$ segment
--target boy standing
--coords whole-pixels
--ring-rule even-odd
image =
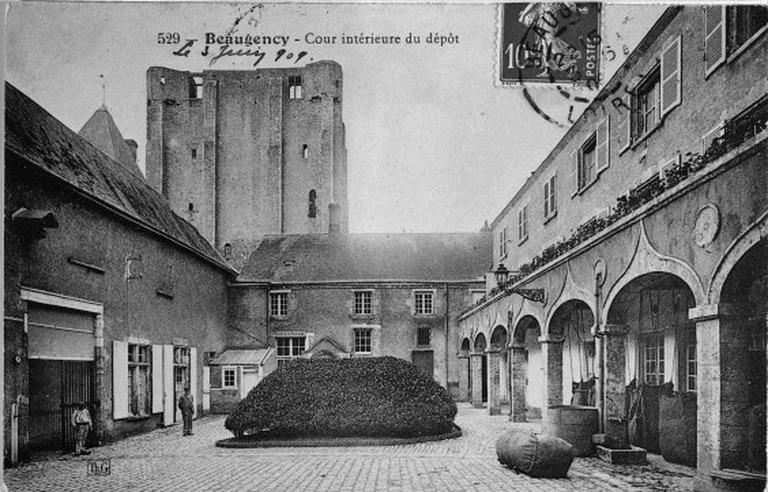
[[[192,423],[194,408],[194,401],[193,397],[190,393],[190,388],[185,386],[184,393],[179,399],[178,406],[182,413],[183,421],[183,436],[192,435]]]

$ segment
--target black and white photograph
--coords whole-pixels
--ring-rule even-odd
[[[766,491],[768,280],[768,7],[765,3],[469,2],[33,2],[1,3],[4,130],[3,328],[2,491]]]

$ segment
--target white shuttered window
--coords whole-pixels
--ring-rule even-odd
[[[609,166],[610,154],[610,116],[607,116],[597,124],[596,133],[596,172],[600,172]]]
[[[726,56],[725,5],[709,5],[704,7],[705,58],[705,76],[708,76],[725,61]]]
[[[113,419],[123,419],[129,417],[129,401],[128,396],[129,392],[128,383],[128,343],[121,341],[113,341],[112,354],[113,365],[112,369],[113,400]]]
[[[672,109],[681,103],[681,74],[682,70],[681,65],[681,59],[682,37],[677,35],[667,46],[662,52],[661,65],[661,83],[660,112],[662,117]]]

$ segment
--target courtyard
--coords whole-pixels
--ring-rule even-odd
[[[594,458],[576,458],[566,479],[534,479],[505,468],[496,461],[495,440],[507,429],[538,430],[537,423],[510,423],[506,415],[488,416],[484,409],[476,409],[462,402],[455,422],[463,429],[463,436],[457,439],[403,446],[339,448],[292,448],[224,449],[215,446],[215,441],[232,435],[223,427],[224,415],[208,416],[195,421],[194,436],[182,437],[179,426],[161,429],[94,449],[89,457],[59,456],[38,456],[31,462],[6,471],[5,479],[9,490],[151,490],[155,491],[194,490],[316,490],[325,491],[416,490],[453,491],[476,490],[492,491],[503,490],[536,491],[567,490],[692,490],[694,469],[665,463],[653,455],[649,465],[634,467],[611,466]],[[88,459],[110,460],[110,474],[106,476],[88,475]]]

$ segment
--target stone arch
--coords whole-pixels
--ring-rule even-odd
[[[507,329],[502,325],[497,325],[493,330],[491,335],[490,342],[490,348],[494,350],[504,350],[507,345]]]
[[[485,351],[487,347],[486,336],[481,332],[476,335],[474,341],[473,348],[476,353],[481,353]]]
[[[529,328],[538,327],[538,333],[537,337],[541,335],[541,325],[536,317],[531,314],[526,314],[519,318],[515,325],[515,328],[513,334],[513,343],[522,344],[526,343],[526,334]]]
[[[460,348],[460,352],[462,356],[468,356],[471,350],[471,344],[469,338],[465,337],[462,341]]]
[[[577,284],[571,270],[570,263],[565,267],[566,271],[561,288],[555,300],[552,304],[547,314],[544,325],[544,330],[545,334],[549,334],[549,327],[554,314],[565,304],[573,301],[578,300],[584,303],[593,311],[592,307],[594,303],[594,294],[588,290]]]
[[[550,393],[563,402],[578,405],[595,405],[594,381],[598,373],[594,331],[595,317],[593,308],[583,299],[565,299],[551,313],[546,331],[548,340],[555,343],[550,343],[550,368],[560,367],[559,371],[555,369],[549,376],[549,381],[552,386]]]
[[[707,301],[711,304],[719,303],[721,297],[724,284],[735,266],[739,261],[749,250],[763,239],[768,237],[768,210],[736,238],[731,243],[727,248],[721,259],[716,266],[711,278],[707,290]]]
[[[631,282],[649,273],[664,273],[672,275],[682,280],[692,292],[696,306],[705,303],[705,295],[703,285],[699,276],[687,263],[679,259],[660,254],[650,243],[643,222],[640,222],[640,232],[637,239],[632,258],[623,272],[609,289],[605,297],[604,306],[604,312],[608,314],[617,295]]]

